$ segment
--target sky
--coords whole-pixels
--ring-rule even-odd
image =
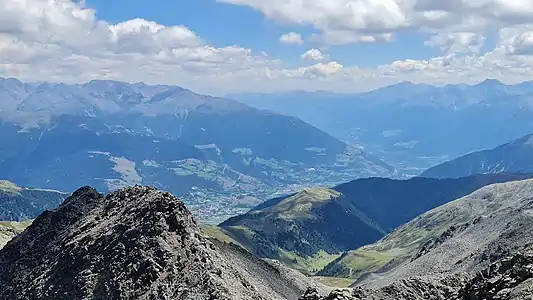
[[[98,79],[105,79],[154,84],[175,84],[202,93],[217,95],[239,92],[266,92],[296,90],[327,90],[339,92],[360,92],[404,81],[441,85],[453,83],[475,83],[492,77],[507,83],[514,83],[533,79],[533,0],[225,0],[89,0],[83,1],[61,0],[0,0],[0,76],[17,78],[26,81],[43,81],[77,83]]]

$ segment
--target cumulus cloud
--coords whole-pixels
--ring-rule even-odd
[[[476,53],[480,51],[485,41],[485,37],[481,34],[469,32],[460,32],[456,33],[445,33],[437,34],[431,37],[425,44],[432,47],[438,48],[442,51],[449,54],[462,53]]]
[[[269,1],[255,0],[217,0],[222,2],[251,7],[260,11],[269,18],[285,23],[289,23],[306,26],[311,25],[318,29],[325,35],[324,40],[330,39],[338,40],[339,33],[348,33],[353,36],[347,40],[351,41],[357,40],[364,41],[374,36],[380,36],[409,25],[408,17],[405,12],[405,6],[395,0],[315,0],[311,1],[289,0],[273,0]]]
[[[327,57],[318,49],[312,48],[314,49],[311,49],[302,54],[301,57],[302,59],[318,61],[323,60]]]
[[[499,43],[498,48],[503,51],[511,55],[529,56],[533,55],[533,24],[526,25],[507,28],[504,28],[499,31]]]
[[[343,62],[318,62],[327,56],[316,49],[311,49],[304,57],[318,63],[301,67],[286,67],[282,61],[237,45],[218,47],[211,46],[191,29],[184,26],[165,26],[149,20],[136,19],[115,23],[99,20],[95,11],[79,2],[67,0],[3,0],[0,6],[0,76],[12,76],[28,81],[83,82],[95,79],[110,79],[134,82],[177,84],[197,91],[218,94],[239,91],[263,91],[305,89],[312,90],[361,91],[405,80],[437,84],[481,81],[488,77],[513,82],[530,79],[533,72],[533,28],[526,23],[533,14],[533,1],[467,0],[440,1],[420,0],[316,0],[312,1],[274,0],[270,1],[230,0],[236,4],[252,6],[271,18],[297,24],[310,25],[318,29],[317,41],[338,45],[356,42],[392,41],[397,30],[425,30],[432,36],[426,44],[440,49],[444,52],[441,56],[425,60],[415,59],[400,60],[372,68],[364,68],[347,65]],[[489,53],[478,53],[484,39],[481,27],[485,28],[491,24],[499,34],[499,44]],[[290,33],[279,40],[303,43],[301,35]],[[465,52],[469,55],[449,55]]]
[[[219,2],[230,3],[235,5],[248,6],[260,11],[267,17],[280,22],[306,26],[312,26],[318,30],[324,42],[334,44],[390,40],[393,34],[399,31],[424,31],[436,33],[444,32],[453,33],[481,32],[491,27],[503,27],[531,22],[533,18],[533,0],[455,0],[451,1],[431,0],[314,0],[307,1],[295,0],[218,0]]]
[[[302,36],[299,34],[294,32],[290,32],[282,35],[279,40],[281,43],[288,44],[303,44],[304,42]]]
[[[4,0],[0,8],[0,76],[14,76],[29,80],[75,81],[80,82],[97,78],[103,78],[136,81],[179,83],[190,86],[198,86],[197,80],[225,82],[226,77],[237,77],[251,69],[277,68],[279,61],[270,60],[262,54],[256,55],[250,50],[236,46],[214,47],[208,45],[190,29],[183,26],[166,26],[142,19],[135,19],[124,22],[113,24],[97,19],[95,11],[79,3],[68,0]]]
[[[314,76],[326,76],[336,74],[338,74],[344,67],[343,65],[337,62],[333,61],[334,62],[324,63],[319,63],[315,65],[309,67],[301,68],[303,74],[311,74]]]
[[[204,43],[194,32],[183,26],[177,26],[167,27],[154,22],[141,19],[135,19],[109,26],[110,35],[109,36],[109,45],[113,48],[109,49],[117,53],[159,53],[167,49],[176,49],[196,47],[200,46]]]
[[[314,34],[310,39],[311,41],[333,46],[340,46],[348,44],[359,43],[389,42],[393,40],[395,36],[391,33],[387,33],[370,35],[363,35],[353,32],[346,30],[331,30],[318,35],[319,34]]]

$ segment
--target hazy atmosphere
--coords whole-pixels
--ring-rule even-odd
[[[156,0],[0,0],[0,300],[523,300],[533,300],[533,0]]]

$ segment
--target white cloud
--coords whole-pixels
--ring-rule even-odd
[[[518,26],[510,28],[505,28],[499,31],[499,48],[509,54],[514,55],[533,55],[533,23],[528,25]]]
[[[327,57],[318,49],[312,48],[314,49],[311,49],[302,54],[301,57],[302,59],[318,61],[323,60]]]
[[[120,80],[177,83],[202,89],[199,82],[223,85],[227,78],[238,77],[254,69],[275,68],[279,65],[278,61],[269,59],[262,54],[255,55],[251,50],[235,46],[217,48],[208,45],[191,30],[183,26],[164,26],[151,21],[135,19],[115,24],[111,24],[97,19],[96,12],[70,0],[4,0],[0,8],[0,76],[13,76],[28,80],[44,80],[74,82],[81,82],[97,78],[116,79]]]
[[[319,63],[312,66],[300,68],[296,70],[296,73],[300,73],[300,75],[311,75],[311,77],[315,77],[320,76],[326,77],[330,75],[339,74],[344,67],[343,65],[337,62],[333,61],[334,62],[324,63]]]
[[[235,5],[248,6],[260,11],[268,18],[281,22],[304,26],[312,26],[318,30],[323,42],[334,45],[361,42],[386,41],[392,39],[392,35],[400,30],[423,31],[438,33],[465,33],[472,32],[481,33],[489,28],[498,28],[533,22],[533,1],[529,0],[454,0],[450,1],[434,0],[312,0],[305,1],[297,0],[218,0],[219,2],[230,3]]]
[[[166,27],[157,23],[140,19],[135,19],[109,26],[110,34],[109,38],[112,46],[111,50],[117,53],[158,53],[167,49],[175,49],[195,47],[202,45],[203,41],[190,30],[183,26],[178,26]]]
[[[388,42],[393,41],[394,37],[392,33],[388,33],[369,35],[361,35],[350,31],[344,30],[331,30],[324,33],[320,35],[314,34],[310,39],[311,41],[321,43],[328,45],[336,46],[349,44],[356,43],[367,43],[384,42]]]
[[[533,25],[524,24],[533,14],[533,1],[505,0],[453,0],[447,1],[397,0],[353,0],[303,1],[283,0],[262,1],[242,0],[232,2],[249,5],[253,4],[271,18],[304,25],[311,25],[322,31],[315,39],[324,43],[339,44],[358,42],[391,41],[396,30],[425,30],[433,35],[426,44],[441,49],[444,53],[440,56],[425,60],[413,59],[400,60],[372,68],[353,67],[341,61],[324,62],[302,67],[288,67],[278,60],[239,46],[214,47],[210,45],[189,28],[182,26],[164,26],[148,20],[136,19],[114,24],[99,20],[95,11],[68,0],[2,0],[0,7],[0,76],[12,76],[28,81],[84,82],[93,79],[110,79],[138,82],[176,84],[198,91],[219,94],[238,91],[261,91],[305,89],[310,90],[361,91],[405,80],[436,84],[477,82],[489,77],[511,82],[533,79]],[[499,44],[489,53],[478,53],[484,40],[483,29],[490,24],[499,32]],[[304,56],[318,62],[323,53],[313,50]],[[292,33],[293,42],[303,43],[302,36]]]
[[[480,51],[484,43],[485,39],[483,35],[475,33],[469,32],[459,32],[457,33],[447,33],[437,34],[431,37],[425,44],[429,46],[438,48],[442,51],[449,54],[460,53],[476,53]]]
[[[217,0],[221,2],[249,6],[260,11],[269,18],[285,23],[290,23],[305,26],[309,25],[313,26],[322,32],[325,40],[342,40],[338,35],[344,33],[350,35],[349,41],[367,41],[374,35],[381,36],[399,28],[409,26],[409,19],[405,12],[405,7],[395,0],[314,0],[310,1],[292,0],[273,0],[269,1],[257,0]]]
[[[303,42],[304,42],[302,37],[300,34],[293,32],[289,32],[291,33],[284,34],[280,37],[279,41],[282,43],[287,44],[303,44]]]

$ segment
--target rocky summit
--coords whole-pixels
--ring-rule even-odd
[[[106,196],[89,187],[78,189],[56,210],[43,212],[28,229],[8,243],[0,252],[0,300],[31,299],[77,300],[90,299],[283,299],[296,299],[304,293],[306,286],[317,286],[303,275],[284,268],[279,264],[260,260],[237,246],[212,240],[202,235],[197,224],[182,202],[170,194],[147,187],[136,186],[117,191]]]

